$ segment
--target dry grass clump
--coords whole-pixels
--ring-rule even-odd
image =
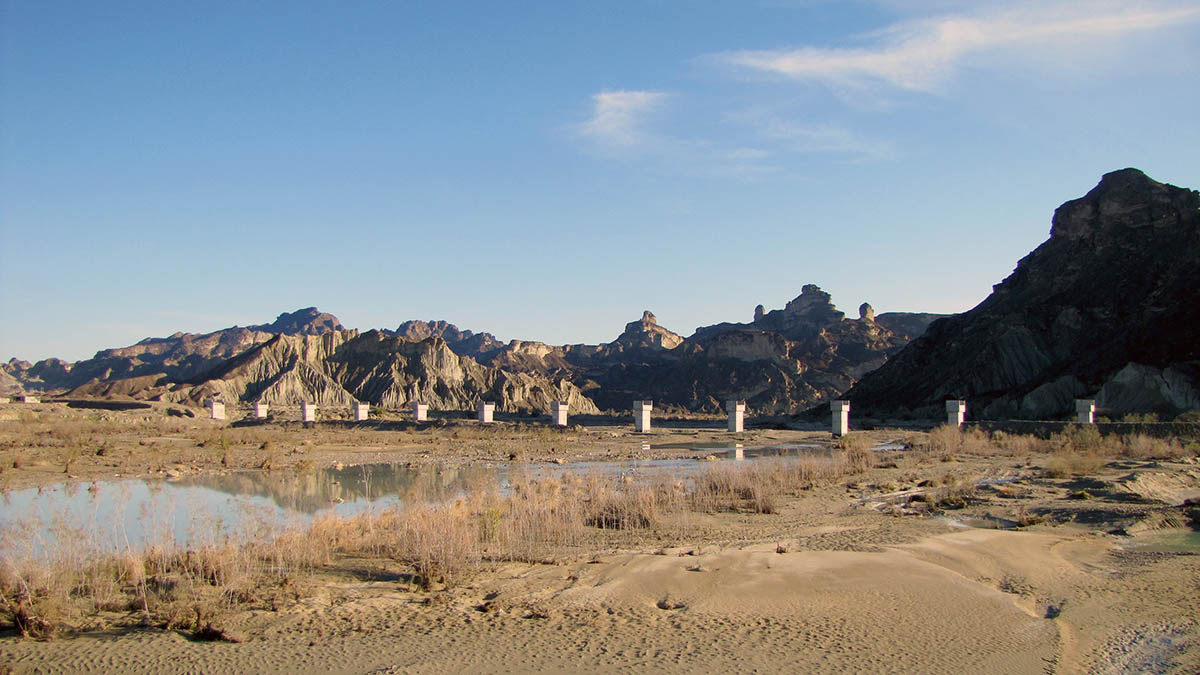
[[[1184,446],[1176,439],[1163,439],[1137,434],[1124,437],[1121,442],[1123,450],[1122,456],[1141,459],[1176,459],[1195,454],[1200,448],[1196,447],[1189,448]]]
[[[1063,433],[1054,435],[1044,445],[1053,453],[1046,463],[1045,475],[1054,478],[1060,478],[1091,474],[1103,467],[1107,458],[1158,459],[1174,459],[1196,454],[1197,447],[1183,445],[1176,439],[1162,439],[1137,434],[1123,437],[1102,436],[1097,427],[1090,425],[1072,425]]]
[[[103,629],[111,625],[143,624],[198,631],[226,611],[241,607],[275,608],[281,601],[299,598],[298,583],[313,567],[313,547],[286,538],[266,544],[235,545],[228,543],[191,549],[152,546],[141,552],[102,553],[89,547],[82,531],[72,538],[60,532],[50,546],[40,542],[36,548],[0,558],[0,621],[35,639],[50,639],[63,632]]]
[[[960,454],[975,455],[997,455],[998,448],[987,434],[976,429],[965,430],[953,425],[942,425],[915,440],[913,445],[924,457],[945,462],[954,460],[955,456]]]
[[[749,464],[733,466],[720,465],[701,472],[694,479],[688,502],[692,510],[712,512],[719,511],[748,511],[756,513],[775,513],[777,500],[784,495],[793,495],[812,488],[817,483],[830,481],[871,468],[872,458],[868,438],[851,435],[843,438],[843,442],[854,439],[846,449],[828,456],[810,456],[792,459],[761,459]]]
[[[997,431],[991,434],[991,443],[997,453],[1006,456],[1027,456],[1041,449],[1045,442],[1033,436],[1022,434],[1008,434],[1002,431]]]

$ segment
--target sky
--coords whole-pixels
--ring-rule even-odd
[[[863,301],[885,311],[963,312],[979,303],[1048,233],[1054,208],[1088,192],[1106,172],[1132,166],[1165,183],[1200,188],[1200,1],[710,0],[471,2],[51,2],[0,0],[0,359],[80,358],[150,337],[269,322],[279,313],[315,305],[354,329],[391,328],[408,319],[440,319],[500,337],[562,344],[607,342],[649,308],[663,326],[687,336],[703,324],[751,320],[755,304],[779,309],[808,283],[818,284],[852,318]]]

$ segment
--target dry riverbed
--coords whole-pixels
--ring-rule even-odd
[[[349,422],[240,424],[167,415],[172,406],[113,411],[44,404],[0,407],[0,481],[5,492],[69,481],[77,484],[131,477],[159,480],[257,469],[296,476],[339,464],[388,462],[446,466],[526,466],[681,458],[701,466],[685,480],[658,479],[645,486],[625,476],[588,477],[585,471],[523,483],[509,494],[483,496],[400,516],[366,515],[351,523],[321,521],[295,540],[283,539],[237,560],[304,560],[285,574],[236,581],[209,574],[215,595],[176,596],[158,612],[119,603],[97,603],[78,616],[62,608],[63,624],[49,640],[30,639],[13,630],[0,640],[0,663],[16,672],[102,670],[125,672],[485,672],[661,670],[673,672],[731,670],[826,672],[1200,672],[1200,548],[1195,545],[1200,477],[1194,445],[1099,442],[1085,435],[1055,440],[887,430],[859,434],[841,450],[828,449],[802,473],[786,468],[788,460],[731,461],[724,448],[831,444],[827,433],[760,429],[735,436],[719,429],[719,419],[680,421],[641,436],[622,423],[555,430],[538,421],[508,421],[486,428],[464,419],[414,427],[399,416],[357,426]],[[112,597],[164,597],[168,554],[129,556],[136,570]],[[12,590],[15,560],[6,557],[3,588]],[[883,442],[903,449],[869,450],[864,461],[853,458]],[[423,564],[425,556],[445,555],[440,567]],[[429,550],[412,548],[419,537],[429,537]],[[503,530],[531,523],[543,529]]]

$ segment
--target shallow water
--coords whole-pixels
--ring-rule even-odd
[[[472,491],[494,489],[504,492],[515,477],[548,477],[588,473],[639,478],[667,475],[685,477],[711,464],[690,457],[678,459],[519,465],[467,465],[452,467],[439,465],[373,464],[318,469],[307,472],[254,470],[185,476],[177,480],[151,479],[128,479],[57,485],[5,492],[0,497],[0,549],[42,549],[48,542],[68,538],[85,542],[91,549],[118,550],[170,543],[187,546],[267,536],[289,527],[302,526],[322,515],[344,516],[415,502],[445,502]],[[720,459],[749,460],[768,458],[786,459],[828,453],[826,446],[770,446],[754,448],[727,444],[717,448],[696,448]]]
[[[1200,555],[1200,531],[1172,529],[1152,532],[1132,537],[1122,543],[1127,549],[1142,552],[1194,554]]]

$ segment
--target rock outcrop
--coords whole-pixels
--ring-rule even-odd
[[[866,415],[918,410],[933,414],[947,398],[967,398],[975,415],[986,418],[1032,417],[1045,419],[1070,415],[1073,398],[1095,396],[1102,413],[1153,412],[1170,415],[1196,406],[1200,352],[1200,196],[1196,191],[1156,182],[1134,168],[1106,174],[1086,196],[1062,204],[1054,215],[1049,239],[1020,261],[1011,275],[995,286],[991,295],[971,311],[933,323],[926,333],[847,393],[854,407]]]
[[[45,387],[68,389],[72,395],[166,400],[198,404],[215,395],[225,400],[290,405],[310,401],[322,406],[347,406],[356,400],[392,408],[405,407],[416,397],[440,409],[470,409],[479,400],[495,401],[500,411],[514,413],[547,412],[554,400],[568,400],[574,413],[626,410],[634,399],[653,399],[660,410],[719,412],[725,399],[745,399],[756,412],[793,412],[835,396],[882,363],[912,337],[935,315],[877,315],[865,304],[858,320],[850,320],[832,304],[830,295],[811,283],[781,310],[756,309],[754,323],[728,323],[700,328],[687,339],[659,324],[653,312],[645,311],[610,343],[556,346],[534,341],[513,340],[505,345],[490,334],[462,330],[444,321],[407,321],[392,331],[357,332],[340,329],[337,319],[312,308],[282,314],[273,323],[196,335],[178,333],[166,338],[149,338],[133,346],[101,351],[92,359],[73,364],[51,361],[34,364],[12,361],[5,368]]]
[[[567,377],[603,410],[625,411],[633,400],[650,398],[661,411],[719,412],[728,398],[747,400],[752,409],[761,412],[794,412],[840,393],[907,343],[911,336],[893,332],[885,325],[869,319],[849,320],[832,304],[829,294],[814,285],[806,285],[800,295],[783,309],[767,313],[761,306],[754,311],[758,320],[749,324],[726,323],[700,328],[688,339],[660,325],[653,313],[646,311],[611,342],[598,345],[568,345],[561,347],[518,341],[480,359],[486,364],[509,371]],[[922,327],[938,315],[921,315],[929,318],[909,321]]]
[[[480,400],[496,402],[498,411],[513,413],[546,413],[556,400],[568,401],[574,414],[598,413],[596,406],[564,377],[550,378],[534,374],[511,372],[479,364],[472,358],[455,354],[444,339],[435,336],[415,342],[376,330],[360,335],[354,330],[342,330],[313,335],[278,335],[185,381],[173,382],[166,374],[88,383],[69,393],[76,396],[125,396],[197,404],[213,397],[229,402],[265,402],[273,405],[296,406],[303,402],[314,402],[321,407],[345,408],[358,401],[395,409],[408,406],[415,398],[441,410],[470,410]]]
[[[331,314],[321,312],[315,307],[310,307],[287,313],[281,313],[273,323],[252,326],[248,329],[274,334],[297,335],[318,335],[334,331],[344,330],[339,320]]]
[[[316,335],[342,329],[336,317],[312,307],[289,313],[283,313],[272,323],[246,327],[235,326],[205,334],[176,333],[164,338],[148,338],[128,347],[100,350],[94,357],[71,364],[57,359],[47,359],[31,365],[14,359],[2,367],[27,389],[39,391],[70,390],[91,383],[104,383],[127,379],[154,376],[175,382],[184,381],[280,334],[289,335]]]
[[[478,358],[485,357],[504,347],[504,343],[490,333],[483,332],[478,333],[468,330],[461,330],[456,326],[445,321],[436,320],[432,321],[406,321],[398,326],[393,335],[415,342],[434,337],[441,337],[456,354]]]

